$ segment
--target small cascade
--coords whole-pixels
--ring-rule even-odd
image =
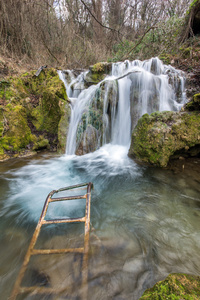
[[[111,74],[107,75],[99,84],[89,86],[85,84],[90,73],[90,71],[85,71],[75,76],[73,71],[59,71],[59,76],[64,82],[69,99],[71,103],[71,119],[67,139],[66,154],[83,154],[94,151],[104,144],[111,143],[117,145],[129,146],[131,137],[131,133],[141,116],[146,113],[150,114],[156,111],[179,111],[186,101],[186,97],[184,89],[185,82],[184,73],[169,65],[165,65],[157,58],[153,58],[144,62],[138,60],[113,63]]]
[[[119,93],[118,106],[116,117],[114,121],[113,128],[113,132],[111,142],[114,144],[129,146],[131,133],[131,125],[130,104],[130,94],[131,80],[128,78],[123,78],[118,80],[118,89]]]

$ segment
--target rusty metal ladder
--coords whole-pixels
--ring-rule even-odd
[[[39,220],[30,243],[22,265],[17,278],[11,295],[9,299],[11,300],[15,300],[19,294],[31,293],[35,295],[40,294],[58,294],[62,293],[63,289],[57,289],[47,287],[35,286],[25,287],[21,286],[22,282],[30,260],[31,256],[38,255],[56,254],[71,253],[83,253],[82,274],[82,281],[83,291],[82,298],[87,300],[88,286],[87,288],[88,274],[88,260],[89,242],[90,220],[91,189],[93,188],[93,184],[90,181],[89,183],[85,183],[71,186],[51,191],[47,197]],[[84,237],[84,247],[80,248],[51,249],[34,249],[41,230],[42,225],[68,223],[79,223],[81,222],[85,222]],[[77,199],[86,199],[85,216],[80,218],[69,218],[57,219],[45,220],[45,218],[49,204],[58,201],[73,200]],[[62,197],[56,198],[52,198],[53,195],[57,193],[83,187],[87,187],[87,191],[85,195]]]

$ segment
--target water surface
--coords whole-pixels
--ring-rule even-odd
[[[43,156],[10,161],[1,163],[0,184],[1,191],[0,198],[0,238],[1,242],[0,255],[0,293],[2,299],[8,299],[42,209],[46,196],[51,190],[70,185],[91,181],[95,184],[92,192],[91,213],[91,219],[92,231],[90,237],[89,272],[89,292],[88,299],[138,299],[146,289],[173,272],[183,272],[191,274],[200,275],[200,190],[199,159],[194,159],[191,165],[181,161],[181,169],[165,170],[137,165],[134,161],[127,157],[127,148],[123,146],[108,145],[104,146],[96,152],[79,157],[74,155],[54,156]],[[46,256],[42,258],[34,257],[25,279],[25,285],[65,286],[71,292],[66,296],[55,297],[47,296],[39,299],[80,299],[80,268],[81,260],[79,255],[67,256],[53,255],[50,259]],[[65,246],[81,245],[83,234],[83,228],[79,224],[72,226],[51,226],[42,231],[37,247],[46,247],[57,248]],[[49,212],[49,217],[76,217],[84,214],[84,206],[82,201],[55,204]],[[27,294],[23,299],[38,299]]]

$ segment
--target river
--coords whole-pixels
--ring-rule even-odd
[[[138,165],[128,157],[126,147],[107,144],[97,151],[80,157],[73,155],[53,156],[43,155],[30,159],[19,159],[1,163],[1,214],[0,229],[1,233],[0,280],[1,299],[8,299],[41,212],[47,194],[54,189],[83,182],[93,182],[95,188],[92,192],[91,211],[91,219],[92,231],[90,235],[89,275],[89,290],[88,299],[138,299],[146,289],[173,272],[182,272],[199,275],[200,265],[200,227],[199,223],[200,211],[200,178],[198,170],[200,164],[198,159],[194,159],[191,164],[185,163],[185,168],[178,171],[149,167]],[[71,296],[64,298],[42,297],[39,299],[81,299],[78,282],[80,267],[80,259],[77,255],[69,258],[54,255],[50,257],[36,258],[31,264],[26,284],[43,285],[47,281],[50,286],[65,284],[67,290],[70,286]],[[40,245],[59,248],[63,246],[63,240],[69,241],[70,245],[75,244],[79,241],[83,234],[82,229],[77,225],[66,227],[59,225],[55,225],[41,233]],[[84,214],[84,206],[79,202],[71,201],[67,203],[61,202],[50,212],[50,217],[76,217]],[[37,296],[27,296],[19,299],[38,299]]]

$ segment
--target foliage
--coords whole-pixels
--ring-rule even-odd
[[[118,61],[124,59],[135,59],[135,58],[143,60],[143,59],[147,59],[153,56],[158,56],[162,57],[168,53],[175,54],[178,50],[177,39],[180,33],[183,23],[183,19],[174,16],[167,20],[162,22],[158,23],[156,27],[151,29],[144,37],[141,42],[137,45],[138,41],[140,37],[134,42],[126,40],[125,42],[114,45],[113,50],[113,56],[112,61]],[[133,51],[130,50],[133,49]]]

